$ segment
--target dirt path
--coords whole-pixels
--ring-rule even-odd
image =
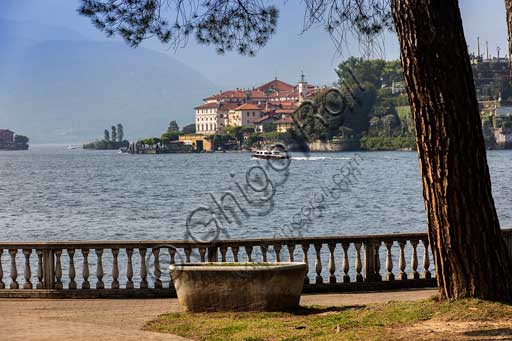
[[[179,310],[177,299],[125,300],[110,300],[106,299],[88,300],[75,300],[71,299],[59,300],[29,299],[0,299],[0,340],[59,340],[63,339],[90,340],[186,340],[177,336],[141,331],[145,323],[161,314]],[[392,300],[419,300],[428,298],[435,294],[435,290],[409,290],[401,291],[370,293],[344,294],[306,295],[301,298],[301,305],[324,305],[324,306],[361,304],[385,302]]]
[[[412,301],[423,300],[432,297],[437,293],[437,289],[410,289],[408,290],[402,290],[379,292],[364,292],[358,293],[336,294],[305,295],[301,297],[301,305],[337,306],[363,304],[376,303],[384,303],[390,301]]]
[[[60,340],[64,339],[93,340],[187,340],[177,336],[141,331],[146,322],[165,312],[178,310],[177,301],[173,299],[133,300],[48,300],[39,299],[35,300],[22,299],[18,300],[0,300],[0,313],[2,317],[0,324],[0,340]]]

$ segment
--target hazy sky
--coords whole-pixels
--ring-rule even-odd
[[[145,42],[142,46],[164,52],[194,68],[223,88],[256,85],[277,76],[281,79],[293,83],[297,81],[301,70],[305,72],[307,78],[311,83],[326,84],[333,82],[336,78],[333,70],[342,58],[352,55],[360,55],[356,44],[352,44],[351,50],[345,50],[343,57],[336,56],[332,41],[322,28],[315,28],[300,36],[303,16],[302,2],[298,0],[276,0],[277,5],[281,8],[279,26],[276,34],[268,45],[254,57],[244,57],[234,53],[218,56],[212,47],[198,46],[193,40],[183,49],[169,51],[158,42],[154,41]],[[80,16],[75,12],[80,0],[0,0],[0,18],[34,21],[39,23],[62,26],[78,31],[89,39],[100,40],[106,39],[103,34],[94,28],[87,19]],[[460,0],[467,41],[471,50],[476,49],[477,35],[481,38],[483,53],[485,49],[485,41],[489,41],[490,53],[496,55],[496,46],[500,46],[502,55],[506,53],[507,42],[504,0]],[[398,58],[399,54],[396,38],[389,33],[386,38],[384,51],[376,56],[388,59]]]

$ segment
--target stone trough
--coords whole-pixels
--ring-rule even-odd
[[[304,277],[308,268],[305,263],[292,262],[282,263],[218,263],[193,263],[170,265],[170,272],[173,279],[180,305],[184,311],[193,312],[218,311],[279,311],[292,309],[298,307],[304,283]]]

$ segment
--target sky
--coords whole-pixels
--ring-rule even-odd
[[[268,44],[254,57],[239,56],[235,52],[220,56],[216,53],[213,47],[201,46],[192,41],[184,48],[176,50],[170,50],[157,41],[145,41],[142,46],[165,53],[192,67],[223,88],[248,87],[258,85],[275,77],[291,83],[297,82],[302,70],[311,84],[328,85],[336,80],[335,68],[341,60],[353,55],[359,56],[360,52],[357,43],[351,39],[340,57],[336,52],[335,47],[328,34],[320,27],[314,28],[301,35],[302,22],[304,10],[301,0],[275,0],[281,10],[277,32]],[[78,15],[76,11],[80,0],[0,0],[0,18],[22,21],[31,21],[44,24],[61,26],[77,31],[91,40],[109,40],[90,23],[88,19]],[[460,4],[466,37],[470,50],[476,50],[477,37],[480,36],[482,51],[485,51],[485,41],[489,42],[490,53],[496,56],[496,47],[500,45],[503,56],[507,51],[507,37],[504,4],[504,0],[461,0]],[[389,33],[384,38],[383,49],[373,56],[386,59],[395,59],[399,57],[399,50],[395,35]]]

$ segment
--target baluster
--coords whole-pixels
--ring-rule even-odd
[[[83,278],[82,289],[90,289],[90,284],[88,280],[90,274],[89,271],[89,265],[88,261],[89,249],[85,249],[87,248],[81,250],[83,257],[83,268],[82,272]]]
[[[97,258],[97,263],[96,276],[97,278],[96,289],[104,289],[104,283],[102,279],[103,279],[104,274],[102,260],[103,249],[95,249],[95,251]]]
[[[151,252],[153,252],[154,260],[154,275],[155,279],[154,281],[154,285],[155,289],[162,288],[162,283],[160,278],[161,274],[160,265],[159,255],[160,253],[160,249],[156,248]],[[203,247],[202,260],[200,261],[204,262],[204,255],[206,250]]]
[[[141,267],[140,274],[141,276],[140,289],[146,289],[148,288],[147,275],[146,260],[145,260],[147,249],[145,248],[139,248],[139,252],[141,261]]]
[[[407,241],[398,241],[398,244],[400,248],[399,267],[400,273],[399,271],[398,279],[401,280],[405,280],[407,279],[407,275],[405,272],[406,265],[405,258],[405,253],[404,249],[406,242]]]
[[[278,263],[281,262],[281,256],[280,258],[281,248],[281,244],[275,244],[273,245],[274,249],[274,250],[276,254],[276,260],[274,260]]]
[[[2,249],[0,249],[0,289],[5,289],[5,283],[3,281],[3,273],[2,258],[1,260],[4,250]]]
[[[177,252],[176,248],[172,247],[169,247],[168,250],[170,257],[170,264],[175,264],[175,256]],[[174,281],[170,272],[169,271],[170,280],[169,285],[169,289],[173,289],[175,293]]]
[[[264,244],[263,244],[261,245],[260,246],[260,247],[262,255],[262,262],[267,262],[267,258],[268,246]]]
[[[31,249],[24,249],[23,252],[25,257],[25,261],[24,276],[25,282],[23,288],[26,289],[32,289],[31,277],[30,258],[32,251]]]
[[[336,244],[334,243],[328,243],[329,253],[330,254],[328,266],[328,270],[330,274],[329,279],[329,283],[336,283],[335,268],[335,263],[334,254],[336,246]]]
[[[119,279],[118,281],[119,275],[119,271],[118,260],[119,250],[118,248],[114,248],[111,250],[113,258],[112,269],[112,278],[111,289],[119,289]]]
[[[44,288],[43,279],[43,250],[36,250],[37,255],[38,259],[38,267],[37,274],[38,282],[36,285],[36,289],[40,289]],[[1,259],[0,261],[0,271],[1,273]],[[2,276],[0,273],[0,282],[1,282],[1,278]],[[1,283],[0,284],[0,289],[1,287]]]
[[[56,250],[54,251],[56,263],[55,266],[55,289],[63,289],[62,276],[62,269],[61,260],[62,250]]]
[[[315,279],[316,284],[321,284],[323,283],[323,279],[321,275],[322,269],[321,258],[321,254],[320,254],[322,246],[323,245],[319,243],[315,243],[314,246],[316,253],[316,261],[315,265],[316,277],[316,281]]]
[[[69,269],[68,273],[70,281],[68,285],[69,290],[70,289],[76,289],[77,285],[75,281],[76,273],[74,262],[74,258],[75,250],[73,249],[67,249],[67,251],[69,258]]]
[[[429,270],[430,263],[428,250],[429,244],[429,242],[427,238],[426,238],[422,240],[422,242],[424,247],[423,258],[423,266],[424,270],[422,276],[422,277],[426,279],[430,279],[431,277],[431,273]]]
[[[191,261],[191,255],[192,249],[190,247],[186,247],[185,249],[184,247],[184,250],[186,258],[186,263],[190,263]]]
[[[363,276],[361,273],[362,268],[361,253],[361,248],[362,244],[361,242],[358,242],[354,243],[356,251],[355,269],[356,271],[356,282],[363,282]]]
[[[417,250],[418,240],[411,240],[410,242],[412,246],[411,263],[411,271],[410,275],[412,279],[419,279],[419,274],[417,270],[418,265]]]
[[[381,243],[380,241],[375,243],[375,273],[376,281],[382,281],[382,277],[380,274],[381,265],[380,260],[380,256],[379,252]]]
[[[17,275],[16,258],[17,250],[15,249],[11,249],[10,248],[9,253],[11,257],[11,269],[10,274],[11,280],[10,289],[17,289],[19,288],[19,284],[17,282]]]
[[[176,249],[172,247],[170,247],[169,249],[168,247],[168,251],[170,256],[170,264],[175,264],[175,261]]]
[[[231,246],[231,249],[233,254],[234,262],[238,262],[238,256],[239,250],[239,246]]]
[[[248,262],[252,262],[252,257],[253,247],[251,246],[244,246],[244,248],[246,252],[247,263]]]
[[[126,277],[127,275],[126,289],[132,289],[134,288],[133,275],[133,265],[132,261],[133,249],[131,248],[126,248],[127,260],[127,270]]]
[[[205,262],[205,260],[206,248],[202,247],[199,248],[200,260],[201,262]]]
[[[208,257],[207,260],[209,262],[218,262],[218,247],[214,246],[215,247],[208,247],[207,250]]]
[[[303,261],[306,265],[306,272],[304,280],[304,283],[308,285],[309,283],[310,285],[310,280],[308,275],[309,273],[309,268],[308,253],[310,245],[307,243],[302,243],[301,246],[303,253]]]
[[[343,256],[342,269],[344,273],[343,278],[343,283],[350,283],[349,268],[350,270],[348,255],[348,249],[350,245],[350,243],[342,242],[343,254]]]
[[[387,249],[386,262],[386,269],[387,273],[386,276],[386,280],[391,281],[395,279],[393,272],[392,274],[393,267],[393,263],[391,253],[391,248],[393,244],[393,241],[385,241],[384,243]]]
[[[221,262],[226,262],[227,246],[222,246],[220,247],[221,257]]]
[[[294,262],[294,251],[296,246],[294,245],[296,244],[288,244],[287,246],[289,253],[289,262]]]

